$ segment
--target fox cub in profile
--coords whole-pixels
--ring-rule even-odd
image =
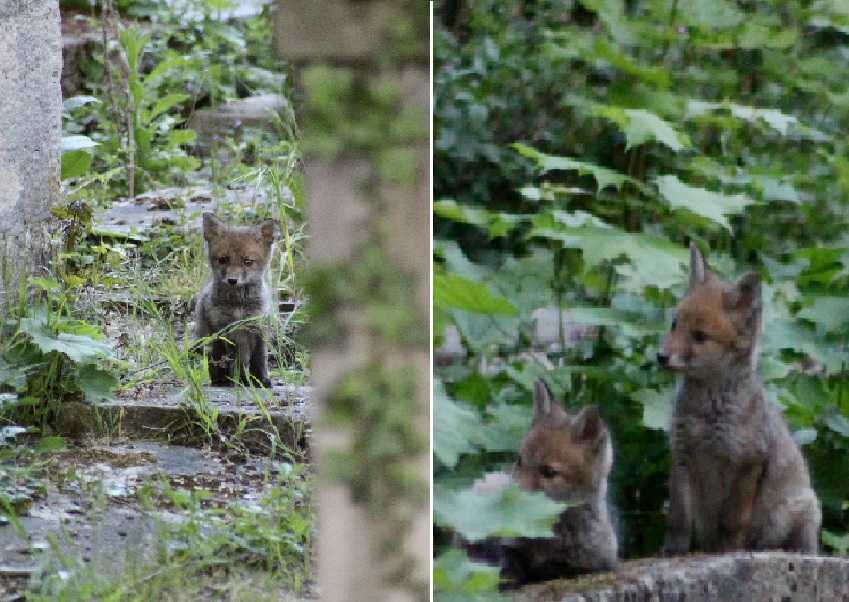
[[[272,308],[272,298],[266,277],[272,254],[276,228],[275,222],[269,219],[257,226],[239,226],[226,224],[210,213],[203,213],[203,235],[206,242],[212,278],[196,299],[195,335],[199,338],[218,332],[236,322],[269,314]],[[264,386],[270,386],[267,364],[266,344],[260,324],[255,321],[237,327],[224,335],[227,340],[218,339],[213,341],[208,360],[212,385],[230,385],[237,374],[246,385],[257,381]]]
[[[691,242],[689,289],[677,308],[677,314],[657,358],[661,366],[680,373],[683,377],[675,400],[670,429],[671,466],[669,515],[663,552],[668,555],[688,553],[692,544],[704,551],[717,552],[739,549],[779,549],[817,553],[821,512],[803,456],[792,438],[779,409],[767,400],[756,372],[758,339],[761,331],[762,306],[760,281],[756,273],[747,273],[734,283],[725,282],[710,272],[699,249]]]
[[[526,491],[542,491],[549,499],[576,503],[561,514],[553,528],[554,536],[549,538],[494,538],[467,547],[473,557],[501,564],[501,577],[511,586],[525,583],[612,569],[617,565],[618,541],[612,525],[607,499],[607,481],[612,465],[612,446],[608,430],[595,406],[587,407],[572,416],[555,400],[544,382],[539,379],[534,387],[532,428],[524,438],[510,478],[502,473],[491,474],[475,483],[474,489],[482,493],[513,482]]]

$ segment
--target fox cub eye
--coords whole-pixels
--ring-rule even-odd
[[[222,256],[218,257],[218,263],[222,265],[225,265],[229,263],[229,257],[227,256]]]
[[[542,477],[548,479],[552,478],[558,474],[556,470],[552,466],[548,465],[543,465],[539,467],[539,472]]]
[[[243,263],[245,266],[249,266],[253,264],[254,262],[254,260],[250,258],[243,258]]]
[[[706,341],[708,337],[703,331],[699,330],[694,330],[692,333],[693,340],[697,343],[702,343]]]
[[[677,325],[677,317],[674,317],[671,326],[671,331],[673,331],[676,329]]]

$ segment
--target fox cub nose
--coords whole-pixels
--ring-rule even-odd
[[[656,356],[658,362],[662,367],[666,367],[668,365],[670,357],[669,354],[662,352],[658,352]]]
[[[228,278],[227,281],[230,285],[234,285],[237,284],[238,280],[235,278]]]

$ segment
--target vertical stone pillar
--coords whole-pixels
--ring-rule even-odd
[[[60,197],[61,122],[62,102],[60,80],[62,62],[61,47],[61,32],[58,0],[0,0],[0,138],[0,313],[10,298],[14,298],[19,277],[43,270],[47,265],[50,253],[49,209]]]
[[[316,115],[310,108],[311,89],[304,90],[307,107],[301,107],[299,125],[305,133],[305,169],[309,232],[309,273],[323,270],[349,300],[333,305],[310,298],[324,313],[312,319],[335,323],[338,334],[311,350],[311,373],[315,415],[312,444],[319,461],[318,510],[318,584],[323,600],[415,602],[428,599],[431,519],[428,495],[430,478],[429,433],[429,341],[430,271],[429,32],[425,2],[404,0],[277,0],[273,44],[282,58],[294,64],[296,80],[310,87],[304,73],[316,65],[341,67],[338,80],[328,77],[319,95],[326,105],[329,97],[339,99],[334,111],[373,118],[379,125],[376,137],[354,135],[342,116]],[[341,384],[354,373],[360,390],[373,382],[390,389],[397,384],[404,393],[387,396],[387,405],[404,403],[418,445],[391,458],[386,466],[363,466],[363,430],[368,430],[370,418],[358,424],[328,420]],[[401,333],[387,334],[380,323],[398,319],[396,310],[375,305],[371,292],[358,277],[366,269],[378,290],[388,282],[405,282]],[[367,101],[354,107],[373,90],[379,95],[392,88],[398,100],[385,118],[373,115]],[[399,469],[416,482],[405,488],[392,479]],[[352,480],[333,479],[343,456],[342,467],[354,474]],[[328,151],[327,140],[337,135],[337,149]],[[419,130],[409,135],[411,110]],[[314,137],[322,139],[320,149],[310,144]],[[408,31],[407,37],[398,43],[399,31]],[[385,110],[385,103],[377,102],[375,110]],[[386,504],[396,490],[397,501]]]

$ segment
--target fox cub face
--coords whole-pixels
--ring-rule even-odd
[[[606,480],[612,464],[612,449],[608,432],[596,406],[588,406],[575,415],[570,415],[556,402],[547,386],[540,380],[535,383],[534,394],[534,414],[532,428],[523,440],[513,472],[513,478],[521,488],[527,491],[541,491],[553,501],[587,501],[593,499],[606,488]]]
[[[275,233],[275,222],[269,219],[257,226],[238,226],[226,224],[210,213],[203,213],[203,235],[207,244],[209,260],[214,279],[217,283],[235,287],[240,287],[260,283],[270,262]]]
[[[752,362],[761,326],[761,290],[759,278],[754,272],[747,273],[733,283],[725,282],[708,270],[703,256],[694,243],[690,244],[690,274],[688,291],[679,304],[669,332],[657,357],[659,363],[662,367],[681,372],[694,378],[711,378],[744,362]]]

